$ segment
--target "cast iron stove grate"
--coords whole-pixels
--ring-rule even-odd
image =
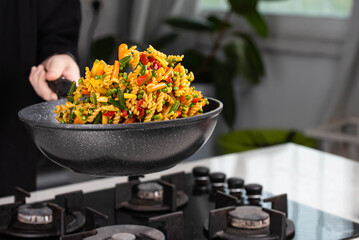
[[[218,199],[222,202],[221,207],[210,211],[209,217],[204,224],[204,231],[208,239],[237,240],[248,240],[253,239],[260,240],[281,240],[293,237],[295,230],[294,223],[287,218],[287,195],[285,194],[280,195],[265,199],[263,201],[272,203],[272,209],[263,208],[259,206],[236,206],[235,202],[236,198],[223,192],[217,192]],[[215,205],[219,205],[217,200]],[[231,206],[223,206],[225,205],[233,205]]]
[[[180,172],[178,173],[162,176],[159,181],[145,182],[141,183],[138,177],[130,177],[128,182],[122,183],[116,185],[116,209],[125,209],[133,211],[144,212],[170,211],[174,212],[178,208],[184,206],[188,200],[188,195],[184,192],[185,172]]]
[[[56,203],[42,203],[26,204],[26,197],[30,197],[30,193],[20,188],[15,188],[15,199],[14,203],[4,205],[0,206],[0,233],[11,236],[26,238],[44,238],[64,235],[66,233],[71,233],[82,229],[85,224],[85,218],[83,214],[83,193],[80,191],[58,195],[54,198]]]

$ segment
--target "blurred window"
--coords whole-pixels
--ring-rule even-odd
[[[351,13],[351,9],[353,4],[353,0],[279,0],[277,1],[260,1],[259,9],[262,13],[274,15],[289,15],[293,16],[316,17],[324,17],[344,19],[349,18]],[[200,10],[207,11],[226,11],[228,8],[228,0],[200,0]]]

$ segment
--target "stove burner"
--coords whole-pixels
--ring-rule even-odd
[[[142,183],[137,186],[137,191],[138,189],[137,196],[141,199],[152,200],[159,201],[163,199],[163,188],[160,184],[153,182],[149,182],[147,183]]]
[[[114,234],[111,238],[111,240],[135,240],[136,238],[136,236],[130,233],[116,233],[118,234]]]
[[[45,203],[36,203],[34,204],[29,204],[21,205],[18,209],[17,219],[21,222],[27,224],[48,224],[52,222],[52,210],[48,207],[47,207]]]
[[[228,213],[229,217],[229,221],[230,225],[236,228],[245,229],[259,229],[264,228],[269,226],[270,222],[269,214],[263,211],[260,207],[246,206],[241,206],[243,207],[238,207],[234,210]]]
[[[120,240],[129,239],[134,239],[143,240],[147,239],[160,240],[165,240],[165,237],[163,233],[157,229],[145,226],[137,225],[113,225],[115,226],[110,226],[102,227],[95,230],[97,230],[97,234],[96,235],[85,238],[83,239],[86,240],[103,240],[122,239]],[[134,238],[113,238],[113,236],[117,237],[118,236],[122,237],[124,236],[126,237],[131,235],[136,237]],[[126,235],[123,234],[126,233]],[[116,235],[119,234],[121,235]]]

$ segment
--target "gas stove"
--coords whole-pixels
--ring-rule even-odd
[[[292,201],[288,201],[286,193],[274,196],[262,190],[262,186],[257,183],[247,183],[238,176],[228,176],[221,172],[212,172],[206,167],[199,166],[193,169],[192,173],[180,172],[163,176],[159,179],[147,181],[140,176],[136,177],[130,177],[127,182],[119,183],[112,188],[83,194],[81,190],[54,196],[51,201],[26,204],[26,198],[30,194],[20,188],[16,189],[14,203],[0,206],[0,239],[55,239],[72,240],[85,239],[89,240],[110,239],[150,240],[219,239],[228,240],[257,239],[342,239],[354,237],[359,233],[359,225],[355,223]]]

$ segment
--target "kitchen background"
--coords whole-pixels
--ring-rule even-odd
[[[342,118],[348,115],[357,115],[359,111],[357,107],[359,87],[356,82],[359,35],[359,28],[356,23],[359,19],[359,2],[346,0],[281,0],[277,1],[260,1],[259,8],[268,25],[269,33],[266,38],[260,38],[242,18],[232,17],[233,27],[251,35],[258,46],[264,62],[266,73],[259,84],[251,86],[237,79],[233,82],[236,104],[236,113],[233,129],[229,128],[223,118],[219,122],[215,131],[208,143],[197,153],[188,160],[193,160],[211,156],[220,153],[217,147],[217,137],[232,130],[277,128],[287,130],[293,129],[305,132],[334,118]],[[79,45],[80,70],[91,63],[89,49],[90,42],[113,35],[120,39],[149,44],[148,40],[154,39],[170,29],[162,20],[171,16],[182,16],[200,19],[211,13],[221,17],[228,8],[227,0],[199,0],[195,1],[175,0],[121,0],[111,0],[97,1],[81,0],[82,8],[82,24]],[[71,173],[55,166],[44,158],[39,164],[38,187],[42,188],[85,180],[90,177]],[[214,38],[202,33],[178,30],[182,34],[176,41],[165,48],[165,53],[179,53],[190,46],[208,53]],[[206,96],[214,96],[214,86],[201,84],[198,88],[204,91]],[[100,3],[99,11],[94,11],[94,3]],[[339,111],[334,110],[340,101],[343,105]]]

